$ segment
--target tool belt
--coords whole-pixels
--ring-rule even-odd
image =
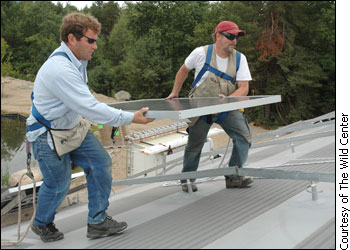
[[[76,149],[81,145],[87,134],[90,127],[89,123],[82,119],[81,119],[79,123],[73,128],[68,130],[56,130],[50,129],[50,131],[55,149],[58,156],[61,156]]]

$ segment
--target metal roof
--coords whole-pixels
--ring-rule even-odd
[[[198,179],[198,192],[184,193],[175,181],[158,182],[128,186],[111,194],[108,213],[115,219],[128,222],[128,229],[119,235],[93,240],[86,238],[87,226],[87,202],[62,209],[57,213],[55,222],[57,226],[65,235],[64,239],[56,242],[44,243],[32,232],[15,248],[80,248],[155,249],[160,248],[164,249],[220,248],[238,249],[287,248],[335,248],[335,185],[331,182],[313,182],[302,180],[271,179],[256,177],[251,187],[239,189],[226,189],[223,176]],[[335,114],[331,113],[327,116],[297,123],[284,129],[294,128],[298,131],[283,134],[283,130],[274,140],[305,136],[305,140],[290,141],[253,148],[250,150],[246,168],[273,169],[281,169],[293,171],[308,171],[335,174],[335,135],[323,133],[334,129],[334,123],[324,123],[327,125],[298,130],[298,126],[308,126],[322,119],[328,122],[333,120]],[[17,240],[17,224],[2,228],[1,240]],[[200,165],[199,171],[218,168],[221,158]],[[181,172],[181,164],[169,171],[170,174]],[[23,222],[21,227],[23,231],[28,222]],[[306,137],[313,134],[323,137]],[[227,153],[226,162],[230,159]]]

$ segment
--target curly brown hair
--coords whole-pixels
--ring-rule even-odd
[[[89,28],[98,34],[99,34],[101,30],[101,25],[98,20],[94,17],[93,16],[79,13],[71,13],[62,18],[61,32],[60,35],[61,40],[67,43],[68,41],[68,35],[71,33],[79,40],[85,33]]]

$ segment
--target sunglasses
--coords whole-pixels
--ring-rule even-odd
[[[228,40],[232,40],[237,39],[238,42],[239,36],[239,35],[232,34],[224,32],[220,32],[221,34],[225,36]]]
[[[98,39],[93,39],[88,37],[84,35],[82,35],[88,39],[88,43],[91,44],[95,43],[95,41],[96,43]]]

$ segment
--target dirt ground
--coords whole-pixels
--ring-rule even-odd
[[[26,117],[28,117],[30,113],[31,101],[30,97],[33,87],[33,82],[17,79],[10,77],[1,78],[1,113],[12,114],[20,114]],[[113,165],[112,172],[113,180],[121,179],[126,177],[126,147],[124,146],[116,147],[104,146],[111,156]],[[174,122],[170,120],[155,120],[155,121],[145,125],[137,124],[131,124],[125,127],[129,134],[135,132],[152,128],[155,128],[164,125],[168,125]],[[86,188],[67,196],[66,200],[61,204],[61,208],[71,205],[78,202],[87,202],[87,192]],[[212,137],[214,144],[214,148],[218,148],[227,145],[228,137],[225,133],[220,134]],[[93,93],[96,99],[107,104],[118,102],[116,99],[101,94]],[[17,214],[14,214],[12,220],[9,215],[5,218],[1,220],[1,226],[16,223],[17,219]],[[267,132],[267,130],[253,125],[255,123],[250,123],[254,135]],[[84,176],[72,181],[71,188],[78,186],[86,182]],[[23,220],[30,219],[32,209],[28,209],[22,212]],[[113,187],[113,192],[120,188],[123,187]],[[96,135],[101,141],[101,135]],[[17,179],[19,175],[11,177]],[[100,142],[104,145],[103,141]],[[29,179],[27,181],[29,184]]]

